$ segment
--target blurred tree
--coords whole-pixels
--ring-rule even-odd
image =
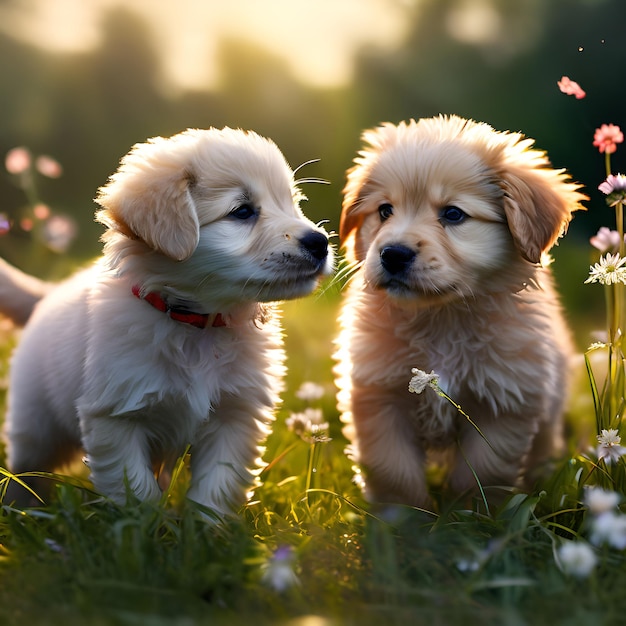
[[[584,184],[595,203],[604,205],[595,188],[604,179],[604,161],[591,145],[594,129],[602,123],[625,123],[622,103],[626,94],[626,83],[614,79],[614,67],[623,67],[626,55],[621,29],[626,20],[626,4],[619,0],[528,0],[513,3],[508,0],[425,0],[414,6],[413,30],[400,50],[383,57],[367,51],[361,55],[358,76],[352,90],[361,93],[360,126],[369,126],[384,120],[394,121],[446,113],[455,113],[490,123],[497,129],[519,130],[535,139],[538,147],[547,150],[556,167],[565,167]],[[586,238],[605,222],[606,213],[591,210],[587,215],[578,215],[572,227],[572,235]],[[584,101],[577,101],[560,93],[555,83],[563,75],[569,75],[583,86],[589,95]],[[491,15],[492,26],[479,37],[463,30],[475,28],[471,20]],[[614,163],[618,169],[623,160],[618,150]]]
[[[405,6],[412,31],[397,51],[360,50],[354,82],[344,88],[316,89],[295,81],[284,63],[243,40],[221,41],[219,57],[221,84],[212,91],[181,92],[168,90],[163,81],[155,39],[144,23],[131,12],[115,8],[104,21],[102,45],[92,52],[79,54],[47,54],[0,34],[0,78],[4,87],[0,96],[0,151],[27,144],[35,153],[49,153],[62,163],[66,172],[60,180],[42,181],[42,195],[56,210],[74,215],[82,232],[72,251],[79,258],[97,253],[100,227],[92,223],[95,191],[115,169],[119,159],[134,143],[155,135],[169,135],[191,126],[230,126],[250,128],[275,139],[292,166],[320,157],[321,162],[307,166],[299,176],[328,178],[331,186],[307,185],[304,190],[311,199],[303,208],[315,220],[330,219],[330,228],[337,228],[344,176],[359,146],[362,129],[386,120],[393,121],[442,113],[456,113],[491,123],[495,128],[521,130],[536,139],[539,147],[547,150],[556,166],[569,168],[575,177],[585,183],[593,200],[593,211],[576,218],[571,234],[583,241],[609,219],[595,188],[603,176],[603,160],[591,145],[594,128],[603,122],[626,123],[622,118],[624,83],[614,78],[626,55],[620,32],[626,16],[626,3],[618,0],[422,0]],[[580,102],[558,92],[556,81],[566,73],[584,87],[589,96]],[[0,176],[0,193],[7,209],[23,201],[9,178]],[[619,150],[614,159],[616,170],[624,163]],[[5,254],[4,239],[0,239],[0,254]]]

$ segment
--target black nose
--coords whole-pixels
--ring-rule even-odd
[[[321,261],[325,259],[328,253],[328,237],[319,231],[311,231],[299,239],[300,244],[316,259]]]
[[[414,251],[402,245],[391,245],[383,248],[380,253],[380,257],[382,265],[389,274],[396,275],[402,273],[410,266],[416,255]]]

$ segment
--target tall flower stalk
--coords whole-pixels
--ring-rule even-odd
[[[607,333],[606,342],[593,344],[585,355],[596,415],[596,434],[597,444],[595,455],[586,458],[592,468],[582,479],[583,483],[592,480],[604,487],[626,493],[626,447],[621,446],[621,435],[623,418],[626,409],[624,335],[626,328],[626,306],[624,289],[626,284],[626,254],[624,238],[624,207],[626,203],[626,176],[611,173],[611,156],[624,141],[624,136],[619,126],[612,124],[603,124],[594,132],[593,145],[604,155],[606,178],[597,188],[605,194],[607,204],[614,209],[616,231],[602,227],[597,235],[591,238],[591,244],[602,252],[599,261],[590,267],[590,273],[585,283],[599,283],[603,285],[606,304],[606,319]],[[591,364],[590,353],[600,349],[607,350],[606,374],[604,382],[599,386]],[[586,96],[584,90],[575,82],[564,76],[557,84],[561,91],[580,100]]]
[[[332,441],[328,434],[329,430],[329,423],[325,421],[323,412],[321,408],[314,408],[309,406],[299,413],[292,413],[286,421],[287,428],[309,445],[309,453],[305,484],[305,492],[308,501],[310,492],[314,487],[314,479],[317,472],[317,465],[320,453],[320,444]],[[297,397],[307,403],[321,399],[325,392],[324,388],[314,383],[304,382],[296,393]]]
[[[617,471],[612,471],[623,464],[622,454],[626,449],[620,445],[622,424],[625,408],[625,387],[626,383],[624,346],[625,314],[624,287],[626,283],[626,261],[624,237],[624,206],[626,202],[626,176],[611,174],[611,155],[625,138],[618,126],[605,124],[596,130],[593,145],[605,154],[606,180],[598,187],[606,196],[606,203],[614,209],[616,229],[614,250],[605,250],[605,255],[591,268],[589,277],[585,282],[599,282],[604,286],[607,320],[607,374],[602,390],[597,387],[587,359],[596,409],[597,435],[598,444],[597,453],[599,469],[603,469],[601,483],[624,491],[626,484],[616,484]],[[619,475],[623,477],[624,472],[620,470]]]
[[[0,237],[12,234],[31,236],[33,244],[33,257],[47,249],[60,254],[66,252],[77,234],[77,224],[71,217],[52,212],[51,208],[41,200],[37,184],[38,174],[52,180],[62,176],[63,169],[59,162],[47,155],[34,156],[26,147],[15,147],[6,154],[4,164],[6,170],[11,176],[15,184],[24,194],[27,205],[15,211],[0,213]]]

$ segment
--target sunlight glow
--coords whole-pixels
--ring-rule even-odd
[[[466,0],[459,4],[448,13],[447,22],[447,29],[451,37],[466,43],[473,44],[491,43],[499,38],[502,28],[502,21],[499,14],[493,6],[484,0]]]
[[[220,84],[216,64],[216,53],[221,39],[240,39],[259,46],[285,62],[294,76],[302,82],[315,86],[330,87],[346,84],[352,77],[355,52],[366,47],[390,49],[401,44],[420,0],[266,0],[234,0],[226,3],[201,0],[109,0],[34,0],[30,3],[6,5],[0,9],[0,28],[11,35],[43,48],[57,52],[75,52],[93,49],[100,43],[100,23],[105,11],[115,7],[123,7],[143,18],[154,36],[167,79],[181,88],[215,87]]]

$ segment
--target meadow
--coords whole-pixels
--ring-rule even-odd
[[[626,177],[611,176],[607,157],[606,201],[615,209],[617,231],[600,232],[593,244],[603,255],[576,241],[556,249],[554,268],[568,307],[586,310],[587,318],[569,310],[580,351],[567,417],[568,451],[528,494],[512,490],[495,506],[486,488],[471,499],[445,500],[437,494],[438,473],[429,472],[435,498],[432,511],[394,505],[381,510],[362,499],[357,471],[343,451],[346,445],[335,403],[332,354],[342,287],[331,280],[313,296],[283,305],[288,371],[280,408],[263,456],[266,464],[248,503],[234,516],[210,525],[200,508],[184,498],[188,480],[187,457],[179,460],[171,485],[157,504],[132,501],[121,507],[93,492],[83,463],[58,476],[52,499],[34,508],[18,509],[5,502],[0,507],[0,624],[131,625],[277,624],[290,626],[459,625],[471,620],[487,625],[622,625],[626,608],[626,514],[621,511],[626,493],[626,452],[619,435],[625,410],[625,372],[621,329],[626,326],[623,205],[626,200]],[[28,222],[21,221],[22,234],[33,231],[28,248],[21,239],[4,238],[5,247],[20,247],[51,273],[68,274],[73,261],[64,252],[71,228],[44,210],[35,197]],[[0,320],[0,416],[4,413],[9,356],[20,332]],[[606,331],[588,350],[590,331],[598,321],[606,313]],[[0,448],[0,496],[11,478],[4,467],[4,452]],[[602,284],[583,285],[589,259],[594,260],[587,282]]]
[[[558,554],[562,545],[590,535],[593,514],[582,491],[590,469],[575,449],[532,494],[512,493],[499,508],[490,508],[479,496],[470,505],[441,501],[436,512],[397,507],[380,514],[363,500],[347,458],[334,399],[331,353],[339,294],[330,288],[319,295],[283,306],[290,366],[284,399],[267,445],[261,483],[239,515],[216,526],[209,525],[183,496],[187,479],[184,458],[162,503],[117,506],[93,493],[81,465],[61,479],[52,502],[22,511],[4,504],[0,510],[0,624],[246,624],[250,623],[319,626],[339,624],[460,624],[473,619],[482,624],[621,624],[626,607],[626,561],[623,551],[605,543],[594,545],[594,570],[583,572],[565,567]],[[291,415],[317,409],[330,426],[324,437],[299,436],[289,427]],[[581,384],[578,416],[575,398],[570,416],[571,442],[589,435],[588,390]],[[5,327],[2,340],[3,381],[15,332]],[[299,393],[312,386],[315,394]]]

